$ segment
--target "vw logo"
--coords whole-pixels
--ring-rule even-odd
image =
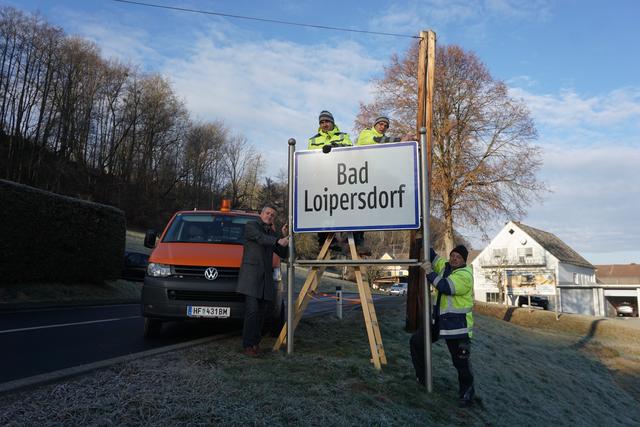
[[[204,275],[207,280],[213,280],[217,279],[218,275],[219,274],[217,269],[213,267],[210,267],[205,270]]]

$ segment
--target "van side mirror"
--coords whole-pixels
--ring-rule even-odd
[[[154,248],[156,243],[157,235],[156,231],[152,229],[146,231],[144,242],[144,246],[148,248]]]

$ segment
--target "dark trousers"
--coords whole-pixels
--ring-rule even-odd
[[[459,394],[459,398],[472,386],[474,380],[471,368],[470,355],[470,338],[461,338],[459,339],[449,339],[445,340],[454,366],[458,372]],[[412,361],[416,375],[421,384],[425,384],[425,372],[424,359],[425,355],[424,336],[424,330],[421,328],[411,336],[410,343],[410,348]]]
[[[354,242],[358,247],[364,244],[364,232],[362,231],[354,231],[353,234],[354,238]]]
[[[245,315],[243,329],[243,348],[258,346],[261,340],[267,302],[265,299],[245,295]]]

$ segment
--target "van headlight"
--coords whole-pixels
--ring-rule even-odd
[[[169,265],[154,263],[149,263],[147,269],[147,274],[152,277],[168,277],[171,273],[171,269]]]
[[[280,267],[275,267],[273,271],[273,280],[276,281],[281,281],[282,279],[281,271]]]

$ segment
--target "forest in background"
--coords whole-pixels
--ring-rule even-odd
[[[264,177],[264,159],[242,135],[231,131],[222,120],[205,122],[193,119],[166,78],[158,74],[140,72],[138,67],[111,59],[104,59],[95,43],[65,34],[63,30],[49,24],[36,14],[27,14],[9,6],[0,9],[0,177],[61,194],[115,206],[125,211],[129,228],[162,227],[172,213],[181,209],[217,209],[222,198],[230,198],[235,208],[255,210],[268,201],[286,210],[286,175],[283,171],[277,178]]]

